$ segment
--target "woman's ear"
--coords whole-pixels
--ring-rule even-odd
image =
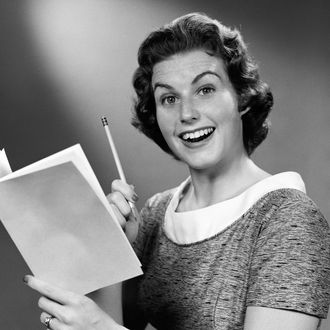
[[[242,111],[239,112],[239,113],[241,117],[245,114],[250,110],[250,107],[248,107]]]

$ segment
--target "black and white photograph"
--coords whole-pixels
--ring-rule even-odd
[[[0,4],[0,248],[0,330],[330,330],[330,88],[329,3],[325,1],[215,0],[2,0]]]

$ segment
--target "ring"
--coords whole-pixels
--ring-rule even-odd
[[[48,330],[49,328],[50,330],[50,324],[52,320],[54,317],[55,316],[47,316],[45,319],[44,323]]]

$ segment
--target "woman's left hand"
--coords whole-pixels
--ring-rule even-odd
[[[43,310],[40,317],[41,322],[47,325],[47,319],[51,318],[47,328],[54,330],[102,330],[106,329],[113,330],[126,329],[118,324],[107,314],[92,300],[88,297],[58,288],[36,278],[30,275],[24,276],[24,282],[31,288],[37,291],[42,295],[38,302],[38,306]]]

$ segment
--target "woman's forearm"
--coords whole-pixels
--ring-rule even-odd
[[[122,282],[115,284],[108,287],[102,288],[89,294],[88,293],[88,297],[92,299],[97,303],[99,307],[112,317],[119,325],[123,325],[122,301]],[[125,329],[127,328],[121,327],[117,329]]]

